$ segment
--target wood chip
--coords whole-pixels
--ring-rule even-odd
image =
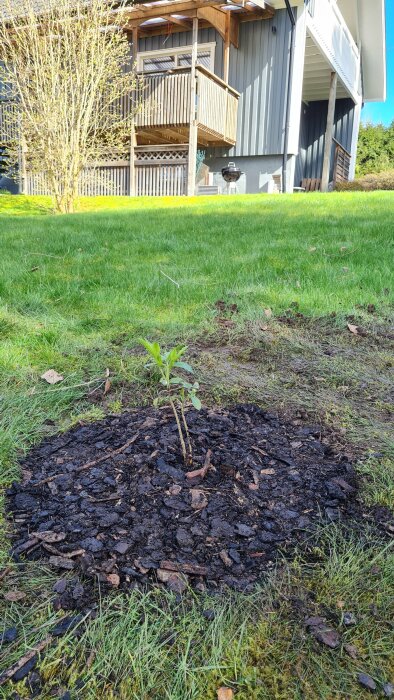
[[[186,563],[179,563],[167,560],[161,560],[160,563],[160,567],[162,570],[166,570],[185,573],[192,575],[206,576],[208,571],[207,567],[196,564]]]
[[[18,602],[26,598],[26,593],[16,590],[12,590],[14,591],[9,591],[5,593],[4,594],[4,598],[9,602]]]
[[[345,650],[348,655],[354,660],[358,658],[359,654],[357,647],[351,644],[345,644],[344,647]]]
[[[166,584],[171,590],[177,593],[182,593],[187,587],[187,579],[181,574],[177,572],[158,569],[156,573],[159,581]]]
[[[233,562],[229,556],[226,550],[222,550],[219,552],[219,556],[222,561],[226,567],[230,568],[233,564]]]
[[[217,690],[217,700],[233,700],[234,696],[234,694],[233,690],[227,687],[222,687]]]
[[[47,647],[52,641],[53,637],[50,635],[28,652],[22,657],[14,664],[1,674],[0,679],[0,686],[5,684],[9,680],[24,666],[37,654]]]
[[[51,531],[44,531],[40,532],[32,532],[32,536],[46,543],[55,543],[63,541],[66,537],[66,533],[62,532],[58,533]]]
[[[15,554],[20,554],[30,550],[31,549],[39,544],[39,540],[37,538],[33,538],[28,540],[24,543],[20,545],[13,550]]]
[[[70,570],[74,568],[74,562],[67,558],[63,556],[50,556],[48,562],[52,565],[58,568]]]
[[[191,507],[196,510],[201,510],[205,508],[208,504],[208,500],[203,490],[197,489],[190,489],[191,499]]]
[[[188,472],[185,475],[187,479],[204,478],[208,471],[211,466],[211,459],[212,451],[208,450],[205,457],[204,466],[200,469]]]
[[[12,570],[12,568],[11,567],[7,567],[0,571],[0,581],[2,581]]]

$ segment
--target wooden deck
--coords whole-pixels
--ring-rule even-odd
[[[143,105],[136,117],[137,144],[154,144],[185,143],[188,139],[190,122],[195,115],[198,132],[198,144],[202,146],[234,145],[236,140],[238,99],[240,94],[207,69],[196,65],[196,114],[191,116],[191,68],[176,69],[166,72],[159,72],[142,74],[143,84],[139,89],[135,99]]]

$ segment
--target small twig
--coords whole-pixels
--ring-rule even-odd
[[[266,457],[267,456],[268,456],[267,452],[266,452],[258,447],[256,446],[251,446],[250,450],[251,449],[255,451],[261,455]]]
[[[42,542],[42,547],[47,551],[53,555],[63,557],[67,559],[71,559],[78,556],[82,556],[86,550],[81,548],[70,552],[63,552],[54,547],[48,543]]]
[[[121,447],[114,450],[106,454],[101,457],[86,463],[77,469],[76,472],[77,473],[81,472],[107,460],[121,453],[125,450],[138,439],[140,433],[137,433]],[[32,486],[37,487],[48,483],[63,475],[61,474],[56,474],[32,485]]]
[[[45,391],[35,392],[34,389],[29,391],[27,395],[30,396],[32,395],[39,396],[45,393],[45,394],[58,391],[66,391],[78,388],[86,387],[92,384],[99,382],[97,389],[106,382],[102,377],[89,380],[89,381],[74,385],[62,386],[57,386],[49,388]]]
[[[49,257],[59,259],[64,259],[65,256],[61,256],[50,254],[43,253],[37,252],[30,252],[27,254],[32,255],[41,256],[45,257]]]
[[[96,657],[96,653],[98,653],[94,650],[92,650],[89,655],[86,661],[86,668],[88,668],[89,669],[92,665]]]
[[[89,500],[90,502],[95,503],[106,502],[118,500],[122,497],[122,494],[114,494],[114,495],[104,498],[98,498],[100,499],[90,497]]]
[[[138,432],[122,446],[103,456],[95,460],[93,460],[83,465],[77,469],[77,473],[94,466],[111,458],[121,453],[125,450],[137,440],[139,436],[139,432]]]
[[[99,382],[98,389],[103,383],[104,385],[105,381],[103,378],[96,378],[94,379],[89,381],[74,385],[66,386],[53,387],[49,389],[48,388],[48,392],[59,391],[65,391],[77,388],[81,388]]]
[[[160,269],[160,273],[174,284],[178,287],[176,288],[180,288],[180,284],[177,282],[172,278]]]
[[[3,685],[14,676],[16,672],[20,670],[26,664],[37,654],[47,647],[53,640],[52,635],[48,635],[44,640],[40,642],[37,646],[28,652],[22,657],[14,664],[2,673],[0,677],[0,686]]]

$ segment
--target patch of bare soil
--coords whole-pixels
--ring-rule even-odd
[[[239,405],[229,409],[189,411],[189,420],[195,456],[193,467],[185,467],[181,459],[177,431],[172,414],[166,410],[140,409],[76,428],[47,440],[30,452],[23,464],[24,481],[12,485],[8,492],[8,509],[14,525],[14,558],[40,559],[60,572],[76,572],[72,584],[59,580],[57,606],[65,609],[84,604],[89,596],[85,581],[98,580],[105,586],[126,589],[159,581],[178,593],[189,583],[199,591],[227,586],[248,591],[272,565],[280,551],[293,549],[309,536],[317,523],[345,520],[358,516],[357,487],[352,466],[347,457],[335,450],[322,435],[319,427],[281,419],[252,405]]]

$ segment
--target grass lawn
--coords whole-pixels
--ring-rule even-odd
[[[394,472],[390,373],[393,366],[392,320],[393,282],[392,193],[345,193],[328,195],[175,199],[91,198],[79,202],[80,213],[63,217],[51,216],[49,199],[0,195],[0,483],[3,488],[19,475],[17,459],[33,443],[57,430],[152,400],[154,390],[145,375],[137,340],[141,334],[161,342],[186,341],[198,371],[204,402],[210,404],[249,400],[299,418],[321,422],[348,454],[357,460],[366,505],[394,508]],[[281,564],[254,595],[207,600],[190,597],[180,603],[159,591],[104,600],[100,614],[82,630],[79,640],[69,634],[43,656],[39,669],[46,681],[39,698],[59,697],[69,688],[73,698],[113,698],[147,700],[214,700],[217,688],[225,684],[235,689],[237,700],[362,698],[370,695],[358,684],[357,673],[368,672],[380,687],[392,677],[394,562],[392,551],[370,528],[358,535],[330,525],[307,552],[301,552],[294,562]],[[19,587],[28,595],[20,604],[0,602],[5,628],[17,623],[26,636],[0,651],[0,669],[7,667],[44,636],[55,615],[50,605],[53,574],[31,565],[13,568],[2,583],[4,589]],[[342,631],[344,644],[335,652],[319,646],[305,633],[304,614],[323,614],[340,627],[343,611],[354,612],[359,623]],[[63,383],[49,388],[39,376],[52,367],[64,376]],[[0,688],[0,698],[11,698],[14,689],[24,698],[31,697],[24,683]],[[7,526],[3,523],[0,567],[8,565]],[[237,307],[236,313],[217,311],[217,300]],[[215,622],[209,622],[202,613],[205,607],[216,608]],[[111,391],[103,397],[106,368],[111,374]],[[353,644],[359,650],[353,660],[343,645]]]

